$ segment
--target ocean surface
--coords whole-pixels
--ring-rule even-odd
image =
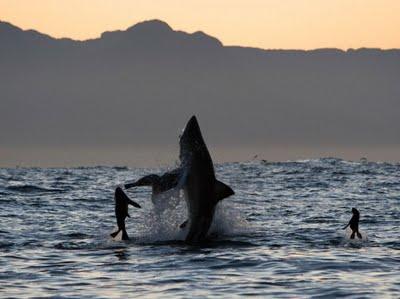
[[[129,196],[142,205],[142,209],[130,208],[131,218],[127,218],[127,230],[131,240],[125,241],[112,240],[109,234],[116,228],[113,193],[117,184],[137,179],[146,174],[165,171],[166,169],[140,169],[120,167],[42,168],[0,169],[0,298],[60,297],[67,298],[129,298],[138,297],[187,298],[216,297],[231,298],[249,296],[280,298],[400,298],[400,164],[346,161],[333,158],[285,162],[254,161],[243,163],[229,163],[216,165],[217,178],[230,185],[237,193],[218,205],[209,241],[194,247],[183,243],[186,232],[178,227],[186,218],[185,200],[177,192],[168,200],[162,199],[152,204],[150,188],[139,188],[128,191]],[[356,207],[361,213],[360,226],[364,240],[350,240],[342,228],[351,219],[351,207]]]

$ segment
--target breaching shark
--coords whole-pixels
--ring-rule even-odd
[[[180,150],[179,156],[181,164],[178,168],[161,175],[152,174],[144,177],[133,183],[125,184],[125,188],[129,188],[137,186],[152,186],[153,193],[158,194],[173,188],[183,189],[188,209],[188,220],[183,223],[181,227],[189,226],[187,235],[185,241],[189,243],[196,243],[204,241],[206,237],[213,220],[216,206],[219,201],[234,194],[232,188],[216,179],[213,162],[203,138],[201,132],[196,116],[192,116],[185,128],[179,140]]]

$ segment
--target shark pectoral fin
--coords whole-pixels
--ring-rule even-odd
[[[137,203],[130,199],[128,199],[128,203],[133,206],[137,208],[141,208],[141,206]],[[130,217],[129,214],[128,216]]]
[[[171,171],[167,172],[160,177],[159,191],[162,192],[166,191],[173,188],[177,187],[181,177],[181,169],[178,168]]]
[[[158,175],[154,174],[150,174],[150,175],[145,176],[141,178],[137,181],[136,181],[135,185],[138,186],[152,186],[156,184],[159,184],[160,180],[160,178]]]
[[[127,183],[123,185],[125,189],[129,189],[138,185],[136,185],[136,182],[135,182],[131,183]]]
[[[182,229],[186,227],[188,223],[188,220],[185,220],[179,227]]]
[[[232,188],[225,184],[220,181],[216,180],[215,186],[215,190],[216,198],[217,202],[232,195],[234,195],[234,190],[233,192]]]
[[[125,189],[128,189],[133,187],[150,186],[154,186],[155,184],[159,184],[160,178],[158,175],[154,174],[150,174],[141,178],[134,182],[124,184]]]

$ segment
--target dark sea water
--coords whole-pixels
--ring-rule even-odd
[[[400,164],[353,162],[330,158],[304,161],[272,163],[257,161],[242,163],[229,163],[216,166],[217,177],[232,186],[237,194],[219,204],[211,231],[212,239],[200,246],[190,246],[180,242],[186,234],[177,227],[186,219],[185,201],[176,197],[164,208],[154,208],[148,188],[130,190],[128,195],[142,205],[142,210],[130,208],[131,218],[127,218],[127,230],[132,240],[126,242],[112,240],[109,235],[115,228],[113,191],[116,184],[136,179],[145,174],[166,169],[136,169],[104,167],[56,169],[25,168],[0,170],[0,297],[130,298],[135,297],[191,298],[198,297],[219,297],[230,298],[248,296],[279,298],[400,298]],[[366,240],[349,240],[341,228],[351,219],[351,207],[356,207],[361,213],[360,228]]]

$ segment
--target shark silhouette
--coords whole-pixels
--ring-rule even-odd
[[[200,127],[195,116],[192,116],[188,122],[180,138],[180,152],[179,156],[181,164],[178,168],[166,173],[162,175],[152,174],[144,177],[133,183],[124,184],[126,189],[138,186],[152,186],[153,193],[158,194],[177,187],[183,189],[188,208],[188,220],[181,225],[182,228],[188,226],[188,233],[185,240],[189,243],[195,243],[204,241],[206,237],[213,220],[216,205],[222,200],[234,194],[232,188],[216,179],[213,162],[201,133]]]

